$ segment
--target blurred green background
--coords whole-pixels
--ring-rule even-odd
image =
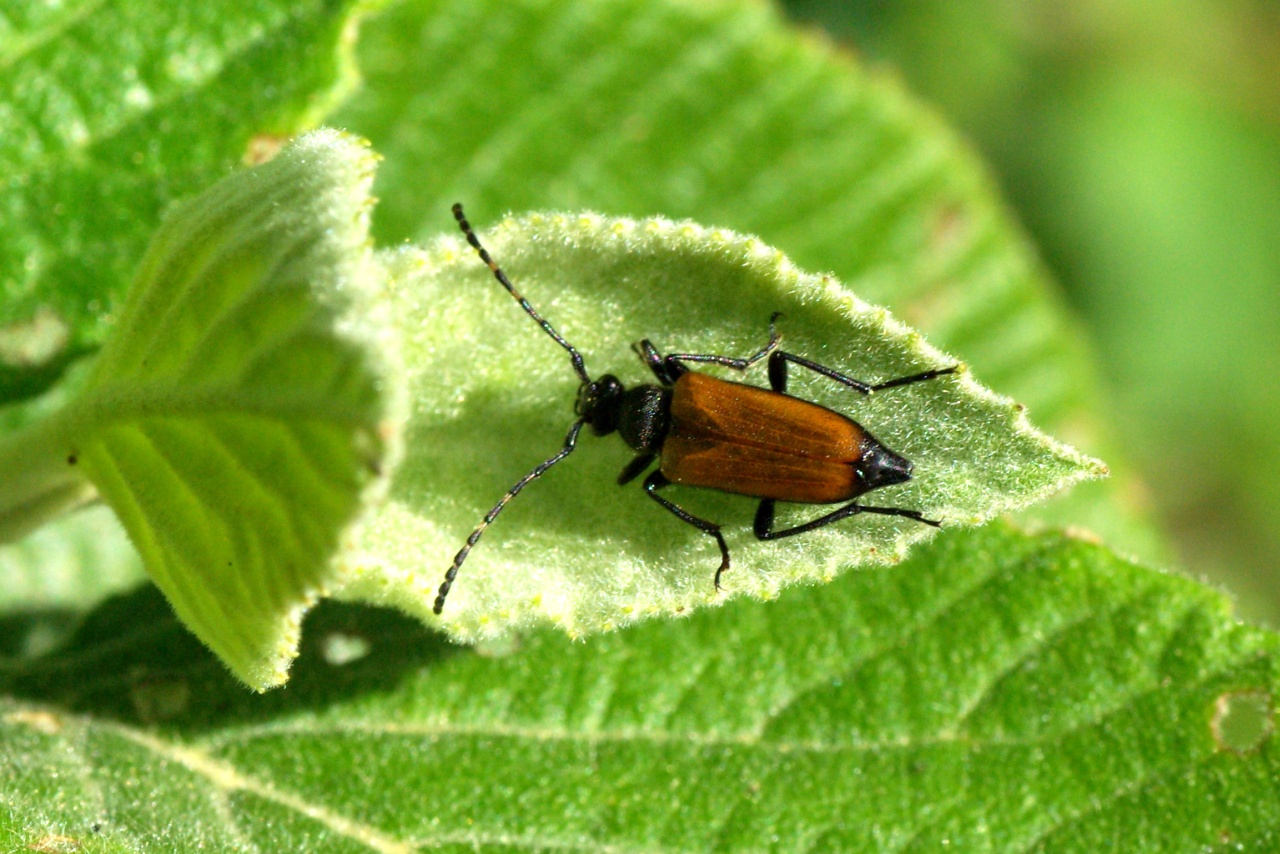
[[[1146,500],[1170,536],[1182,569],[1231,590],[1243,617],[1280,627],[1280,202],[1280,3],[1275,0],[1086,0],[1069,4],[1050,0],[856,0],[783,0],[793,19],[820,28],[881,72],[900,75],[911,90],[932,103],[980,149],[1096,343],[1118,446],[1142,471]]]

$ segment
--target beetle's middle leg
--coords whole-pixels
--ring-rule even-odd
[[[657,494],[657,490],[670,485],[670,481],[659,471],[654,471],[645,480],[643,486],[649,496],[678,518],[714,538],[719,548],[722,560],[715,574],[714,582],[717,590],[721,589],[720,580],[722,575],[730,566],[729,552],[719,525],[692,515],[679,506]]]
[[[776,321],[782,316],[780,312],[774,312],[769,321],[770,338],[766,345],[749,357],[742,358],[713,354],[674,353],[662,356],[647,338],[632,347],[663,384],[672,384],[687,369],[684,363],[714,364],[740,371],[746,370],[775,351],[781,340],[781,335],[776,328]]]
[[[813,531],[853,515],[864,513],[905,517],[921,523],[935,527],[941,527],[941,522],[925,518],[920,511],[898,508],[861,505],[855,501],[807,523],[780,530],[773,530],[776,499],[762,499],[758,508],[752,530],[759,540],[773,540]]]

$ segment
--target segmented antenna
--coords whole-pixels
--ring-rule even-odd
[[[495,277],[520,305],[522,309],[538,323],[544,331],[569,353],[574,371],[584,383],[590,383],[591,379],[585,370],[584,362],[579,352],[562,337],[548,321],[543,318],[517,290],[482,245],[464,214],[462,205],[456,202],[452,208],[453,214],[470,245],[478,252],[480,258],[491,270]]]
[[[448,594],[460,568],[489,525],[494,521],[508,503],[528,485],[575,450],[578,435],[586,422],[585,418],[579,418],[571,427],[560,451],[537,466],[508,490],[473,531],[453,560],[438,591],[433,607],[434,614],[441,614]],[[495,277],[520,305],[522,309],[540,325],[542,329],[568,352],[575,372],[584,383],[591,383],[581,356],[531,305],[517,290],[482,245],[465,216],[461,204],[454,204],[452,210],[460,228],[481,259],[491,270]]]
[[[489,525],[493,522],[508,503],[522,491],[525,486],[542,476],[546,471],[569,455],[575,449],[578,436],[586,420],[579,418],[572,426],[560,451],[540,464],[513,486],[486,515],[481,522],[473,531],[447,571],[443,582],[440,586],[432,609],[437,616],[441,614],[448,594],[461,566]]]

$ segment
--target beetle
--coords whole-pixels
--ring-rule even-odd
[[[773,540],[809,532],[861,513],[906,517],[929,526],[942,526],[916,510],[860,504],[857,499],[868,492],[910,480],[913,463],[886,447],[856,421],[825,407],[787,394],[789,364],[812,370],[863,395],[925,381],[958,372],[960,365],[930,370],[876,384],[865,383],[807,359],[778,349],[781,339],[775,325],[781,313],[771,316],[769,342],[747,359],[712,354],[660,353],[647,338],[633,348],[659,382],[627,388],[611,373],[592,380],[581,356],[522,296],[480,242],[458,203],[451,209],[466,239],[496,278],[534,321],[569,354],[572,368],[580,380],[573,423],[560,450],[513,485],[472,532],[446,572],[432,609],[439,616],[460,568],[489,525],[524,488],[574,451],[584,425],[599,437],[615,433],[637,454],[616,479],[623,486],[658,464],[642,483],[647,495],[672,514],[715,540],[722,558],[713,578],[717,591],[731,558],[719,525],[692,514],[658,493],[671,483],[706,488],[760,499],[752,530],[759,540]],[[773,528],[777,502],[844,505],[807,523],[779,530]],[[691,369],[692,364],[716,365],[743,372],[767,357],[770,389],[719,379]]]

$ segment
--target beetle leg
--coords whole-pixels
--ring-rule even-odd
[[[886,381],[872,386],[872,391],[878,391],[930,380],[938,377],[956,373],[962,367],[958,364],[940,369],[932,369],[915,374]]]
[[[864,395],[879,391],[929,380],[958,371],[961,366],[955,365],[941,369],[934,369],[876,384],[870,384],[847,376],[820,364],[784,351],[776,351],[769,357],[769,376],[772,390],[785,393],[787,384],[787,363],[791,362],[820,374],[847,386]]]
[[[774,312],[769,321],[770,338],[766,345],[749,357],[741,358],[712,354],[691,354],[685,353],[669,354],[661,358],[668,366],[668,372],[672,377],[672,381],[685,371],[685,367],[682,362],[714,364],[740,371],[745,371],[774,352],[781,341],[781,335],[776,328],[776,321],[782,316],[781,312]]]
[[[665,385],[672,385],[685,370],[682,366],[668,362],[657,350],[648,338],[632,345],[633,350],[650,369],[661,383]]]
[[[617,482],[620,485],[624,485],[630,482],[645,471],[653,462],[657,456],[653,453],[643,453],[632,459],[624,468],[618,477]]]
[[[727,547],[718,525],[692,515],[682,508],[657,494],[657,490],[670,485],[670,481],[659,471],[654,471],[646,479],[643,486],[648,495],[674,515],[689,524],[715,539],[721,553],[722,561],[715,574],[714,584],[717,590],[721,589],[720,581],[722,574],[730,567],[730,559]]]
[[[774,520],[775,504],[775,499],[762,499],[758,507],[753,527],[753,531],[757,539],[764,540],[773,538],[772,529]]]
[[[920,511],[898,508],[866,506],[853,502],[807,523],[778,531],[773,530],[775,499],[763,499],[758,508],[753,527],[754,535],[761,540],[773,540],[809,532],[854,515],[865,513],[905,517],[921,523],[935,527],[942,527],[940,522],[925,518]]]

